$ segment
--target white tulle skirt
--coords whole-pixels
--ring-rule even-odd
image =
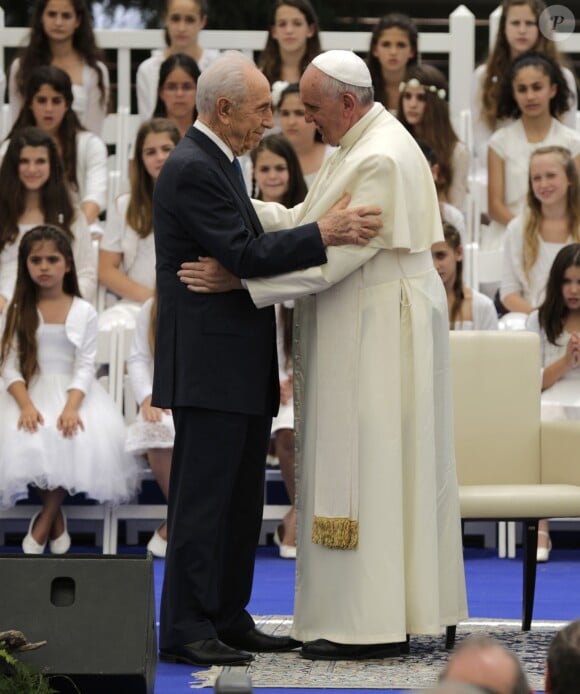
[[[172,415],[164,412],[162,414],[162,418],[160,422],[148,422],[143,419],[141,411],[139,411],[136,421],[128,427],[125,447],[127,452],[137,455],[145,455],[149,449],[166,449],[173,448],[175,435],[175,430]]]
[[[27,485],[31,484],[44,489],[64,488],[71,494],[82,493],[99,502],[122,502],[132,499],[138,490],[139,470],[136,457],[125,452],[125,426],[122,416],[107,393],[95,379],[81,406],[79,412],[84,428],[71,438],[65,438],[57,428],[57,420],[65,405],[70,375],[53,373],[39,376],[30,386],[29,391],[33,403],[45,420],[34,434],[17,428],[20,411],[16,402],[6,390],[0,396],[0,505],[7,507],[28,496]]]

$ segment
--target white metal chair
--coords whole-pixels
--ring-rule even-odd
[[[0,104],[0,141],[3,141],[7,136],[11,127],[10,104]]]

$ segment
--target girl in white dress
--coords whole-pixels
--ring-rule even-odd
[[[12,298],[16,281],[18,248],[20,240],[26,231],[39,224],[50,224],[59,226],[66,234],[73,247],[81,294],[87,301],[92,301],[96,293],[96,268],[92,252],[90,234],[85,215],[72,204],[60,158],[54,141],[51,136],[39,128],[27,127],[15,133],[12,137],[0,167],[0,314]]]
[[[138,112],[141,119],[151,118],[154,112],[158,88],[160,67],[164,60],[175,53],[183,53],[189,55],[196,63],[200,71],[204,69],[212,63],[219,54],[218,50],[202,48],[199,43],[199,34],[206,24],[208,17],[208,5],[207,0],[167,0],[165,11],[165,31],[166,49],[153,49],[151,57],[140,64],[137,71],[136,82]]]
[[[473,75],[471,97],[471,114],[476,170],[481,179],[487,180],[487,147],[490,137],[497,128],[506,124],[506,119],[498,116],[498,104],[502,79],[505,75],[507,66],[517,57],[528,51],[533,50],[546,55],[554,60],[561,68],[570,93],[568,103],[561,116],[562,123],[574,129],[577,106],[577,93],[576,82],[573,72],[563,65],[563,59],[558,50],[558,43],[546,35],[546,26],[540,32],[539,19],[546,6],[542,0],[504,0],[495,43],[485,63],[477,67]]]
[[[399,104],[400,84],[404,80],[407,67],[416,64],[418,55],[418,30],[412,18],[407,15],[399,13],[389,13],[377,22],[372,32],[369,49],[366,61],[372,78],[375,96],[375,100],[380,102],[396,117]]]
[[[15,120],[22,107],[27,82],[33,69],[41,65],[53,65],[67,72],[71,80],[74,98],[73,107],[83,126],[100,136],[108,109],[109,89],[109,75],[96,43],[91,23],[91,14],[85,0],[36,0],[32,14],[29,43],[21,51],[10,67],[9,78],[9,98],[12,121]]]
[[[80,298],[72,249],[66,234],[55,226],[39,225],[27,232],[21,240],[18,258],[18,276],[14,298],[8,307],[0,353],[0,363],[5,390],[0,395],[0,503],[5,507],[27,497],[29,483],[39,488],[43,509],[32,518],[23,546],[24,553],[41,554],[48,542],[52,553],[63,554],[71,546],[61,505],[67,494],[83,493],[100,502],[115,502],[129,500],[137,489],[137,462],[124,452],[124,421],[110,398],[94,377],[97,328],[96,314],[92,306]]]
[[[315,10],[309,0],[275,0],[272,4],[267,41],[259,61],[259,66],[271,84],[277,81],[284,81],[290,83],[298,82],[307,66],[321,51],[318,22]]]
[[[580,244],[575,243],[564,247],[557,255],[550,271],[546,289],[546,297],[539,309],[531,313],[528,319],[527,327],[540,335],[542,375],[542,419],[548,420],[567,419],[580,419]],[[551,546],[548,531],[548,522],[544,520],[540,522],[538,542],[538,561],[548,561]]]
[[[324,161],[336,149],[330,145],[323,143],[314,123],[305,121],[305,109],[300,97],[299,83],[276,82],[272,88],[273,104],[276,110],[279,120],[281,132],[286,137],[293,147],[297,155],[304,180],[309,189]]]
[[[443,282],[446,292],[448,303],[450,330],[494,330],[498,328],[498,317],[493,301],[488,297],[475,290],[465,286],[463,282],[463,251],[460,232],[451,224],[443,222],[444,241],[433,244],[431,249],[434,265]]]
[[[99,215],[106,208],[108,178],[106,146],[99,136],[83,127],[73,109],[73,95],[71,82],[68,74],[56,66],[40,66],[33,70],[27,83],[23,106],[8,136],[8,141],[15,132],[26,126],[37,126],[52,136],[55,141],[65,169],[65,175],[74,199],[86,216],[89,225],[96,223]],[[1,148],[3,152],[7,146],[6,141]]]
[[[275,444],[275,451],[280,463],[280,469],[287,493],[292,505],[275,532],[273,541],[278,545],[281,558],[292,559],[296,557],[296,512],[294,504],[295,492],[295,449],[292,352],[293,301],[281,305],[276,305],[277,349],[281,399],[278,415],[273,419],[272,428]],[[264,137],[259,146],[251,152],[253,168],[253,176],[256,188],[254,197],[267,202],[276,202],[290,208],[304,200],[307,190],[298,159],[289,141],[282,134],[272,134]]]
[[[567,107],[569,91],[561,71],[557,64],[546,56],[538,53],[524,53],[513,62],[503,88],[498,106],[498,115],[516,119],[495,132],[490,140],[488,150],[488,213],[492,222],[482,235],[481,247],[485,250],[497,250],[504,246],[506,225],[523,209],[528,189],[529,162],[532,152],[539,147],[551,145],[567,147],[575,160],[576,167],[580,169],[580,133],[565,126],[557,119]]]
[[[99,280],[110,292],[112,305],[99,315],[99,328],[106,328],[117,321],[132,325],[143,303],[152,296],[155,285],[155,251],[154,247],[152,198],[154,185],[163,165],[180,138],[179,129],[170,121],[161,117],[144,122],[137,132],[134,149],[135,153],[130,165],[130,192],[119,196],[109,213],[99,252]],[[113,303],[116,297],[120,297],[120,301]]]
[[[134,335],[127,364],[127,369],[132,389],[139,407],[137,419],[127,430],[126,451],[138,455],[145,455],[155,478],[165,498],[168,498],[171,463],[175,433],[171,411],[154,407],[151,403],[153,380],[153,365],[155,341],[155,323],[157,311],[157,298],[156,293],[143,304],[137,316]],[[167,525],[164,521],[150,539],[147,546],[154,556],[165,557],[167,544]]]
[[[434,66],[423,63],[408,68],[404,81],[400,85],[400,98],[398,112],[399,119],[417,140],[425,141],[436,153],[439,165],[437,184],[438,196],[440,200],[450,203],[462,211],[468,189],[469,159],[469,150],[459,139],[451,123],[448,104],[446,100],[448,93],[448,86],[444,75]]]
[[[529,186],[526,210],[509,222],[506,234],[500,296],[502,303],[508,310],[528,314],[542,303],[547,279],[554,259],[563,246],[572,242],[580,242],[580,195],[579,176],[569,150],[556,146],[538,148],[532,155],[530,162]]]

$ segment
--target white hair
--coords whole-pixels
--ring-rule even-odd
[[[332,98],[338,98],[346,92],[352,94],[358,102],[360,106],[366,106],[373,103],[374,99],[374,89],[372,86],[368,87],[363,87],[352,85],[332,77],[320,70],[321,78],[319,84],[320,90],[326,95]]]
[[[230,50],[222,53],[207,67],[203,70],[197,82],[196,103],[197,110],[201,116],[209,117],[215,113],[217,100],[222,97],[228,97],[236,106],[244,101],[247,95],[247,84],[245,76],[249,67],[255,67],[255,63],[239,51]]]

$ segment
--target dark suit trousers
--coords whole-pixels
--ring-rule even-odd
[[[246,631],[255,624],[245,608],[251,595],[256,545],[258,541],[262,518],[265,462],[272,418],[186,407],[173,408],[176,434],[172,462],[168,508],[168,543],[161,605],[160,630],[160,648],[169,648],[199,640],[216,637],[223,631]]]

